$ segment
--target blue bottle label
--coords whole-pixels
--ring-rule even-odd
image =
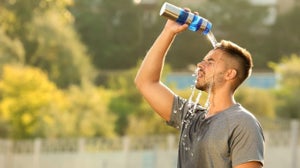
[[[207,25],[204,31],[203,32],[204,35],[208,34],[212,28],[212,24],[209,22],[207,22]]]
[[[180,24],[185,24],[189,14],[187,14],[189,13],[183,10],[181,10],[177,20],[175,21]]]
[[[193,19],[190,25],[189,26],[189,30],[194,31],[198,31],[201,26],[203,22],[203,19],[199,16],[195,15],[193,18]]]
[[[195,14],[190,24],[189,25],[188,29],[192,31],[199,31],[197,30],[201,29],[203,34],[205,35],[208,34],[212,27],[212,24],[208,21],[200,16],[196,15]],[[184,10],[180,10],[179,16],[178,17],[176,21],[176,22],[180,24],[184,24],[186,23],[189,16],[189,12],[188,12]]]

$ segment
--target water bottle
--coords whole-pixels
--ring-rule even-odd
[[[194,14],[190,12],[188,12],[183,9],[173,5],[167,2],[165,2],[161,8],[160,12],[160,16],[164,16],[168,18],[169,19],[173,20],[180,24],[185,24],[185,23],[189,25],[189,30],[194,31],[200,31],[203,33],[202,34],[206,35],[211,31],[212,25],[208,20],[200,16]]]

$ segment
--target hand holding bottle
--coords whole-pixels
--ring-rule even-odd
[[[178,23],[184,25],[184,24],[188,24],[188,26],[189,30],[194,31],[199,31],[203,34],[205,35],[209,33],[212,27],[212,25],[209,21],[202,17],[197,14],[199,13],[191,13],[189,9],[183,9],[173,5],[166,2],[165,2],[162,7],[160,11],[160,15],[163,16],[167,17],[169,19],[173,20]]]

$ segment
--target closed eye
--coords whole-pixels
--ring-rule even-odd
[[[213,64],[215,61],[213,58],[209,58],[205,60],[202,60],[207,63],[209,65]]]

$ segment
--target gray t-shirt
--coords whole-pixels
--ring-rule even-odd
[[[173,108],[170,121],[166,123],[181,130],[178,155],[178,168],[231,168],[240,164],[252,161],[257,161],[263,164],[264,160],[264,138],[262,128],[256,118],[239,104],[236,104],[229,108],[209,118],[205,118],[206,110],[199,105],[194,112],[193,104],[189,104],[187,100],[179,97],[175,95],[173,106]]]

